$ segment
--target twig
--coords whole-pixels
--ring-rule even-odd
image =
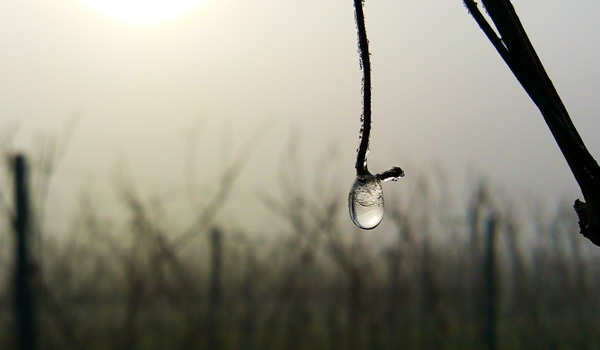
[[[588,151],[573,123],[564,105],[545,70],[522,25],[510,0],[482,0],[483,4],[497,29],[498,35],[486,20],[473,0],[464,0],[464,4],[480,27],[531,98],[540,110],[550,130],[569,166],[580,188],[587,203],[576,199],[574,208],[579,218],[580,233],[589,239],[596,245],[600,246],[600,167]]]
[[[360,140],[355,167],[358,176],[371,175],[368,169],[367,162],[367,155],[369,151],[369,145],[370,139],[372,114],[371,109],[371,68],[369,46],[369,42],[367,38],[363,8],[364,0],[354,0],[355,16],[358,32],[358,43],[360,58],[360,66],[363,72],[362,88],[363,102],[363,110],[361,118]],[[382,182],[390,180],[394,181],[404,176],[403,170],[398,167],[393,167],[392,169],[377,174],[376,177]]]
[[[371,72],[370,55],[368,46],[363,9],[363,0],[354,0],[355,16],[358,32],[358,42],[360,57],[360,65],[364,74],[362,83],[363,105],[363,112],[361,118],[360,144],[357,153],[357,158],[355,167],[358,175],[367,175],[368,173],[366,158],[368,153],[371,127]]]
[[[265,123],[255,131],[255,133],[248,139],[235,159],[228,168],[223,171],[216,191],[211,199],[189,227],[172,240],[172,245],[174,249],[182,249],[190,243],[193,239],[198,237],[200,233],[207,231],[213,224],[216,216],[228,199],[235,181],[240,176],[242,171],[250,160],[250,156],[256,149],[262,140],[262,136],[269,131],[270,123]]]

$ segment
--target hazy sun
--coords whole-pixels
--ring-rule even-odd
[[[149,24],[167,21],[182,16],[198,7],[205,0],[79,0],[97,12],[113,19],[132,24]]]

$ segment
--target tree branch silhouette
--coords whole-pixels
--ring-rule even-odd
[[[369,147],[371,128],[371,71],[370,54],[368,46],[369,42],[367,38],[364,14],[363,8],[364,0],[354,0],[355,13],[355,17],[358,33],[358,45],[360,57],[360,66],[363,71],[362,91],[363,99],[363,112],[361,118],[360,140],[355,167],[358,175],[370,175],[367,165],[367,155],[369,151]],[[398,167],[393,167],[388,170],[375,175],[379,180],[383,182],[391,180],[394,181],[404,176],[404,171]]]
[[[386,171],[373,175],[369,172],[367,164],[367,155],[369,151],[369,146],[371,127],[371,72],[370,57],[363,10],[364,0],[354,0],[355,17],[358,33],[358,46],[360,67],[363,72],[362,88],[363,104],[363,111],[361,117],[360,142],[355,165],[356,173],[356,178],[351,188],[348,199],[349,214],[354,224],[361,229],[373,229],[380,223],[383,216],[383,193],[381,187],[381,182],[396,181],[405,175],[403,170],[396,166]],[[362,224],[357,217],[370,218]]]
[[[579,218],[580,233],[596,245],[600,247],[600,167],[587,149],[572,121],[561,99],[544,68],[524,29],[510,0],[482,0],[483,5],[496,28],[497,33],[485,18],[474,0],[462,0],[475,20],[533,101],[539,109],[570,168],[584,196],[585,202],[577,199],[574,205],[575,211]]]
[[[360,58],[360,65],[363,71],[362,91],[363,97],[363,112],[361,117],[360,144],[357,153],[357,158],[355,166],[358,175],[363,175],[368,174],[366,159],[368,151],[369,145],[371,126],[371,71],[370,56],[366,31],[363,8],[363,0],[354,0],[355,16],[358,32],[358,43]]]

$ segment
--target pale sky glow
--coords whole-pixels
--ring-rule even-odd
[[[197,9],[204,0],[106,0],[79,0],[92,9],[110,18],[127,23],[136,24],[148,24],[164,22],[175,19]]]
[[[162,15],[180,13],[194,7],[187,15],[149,26],[116,21],[89,9],[80,0],[35,1],[5,1],[0,8],[0,132],[14,124],[21,126],[17,144],[21,149],[34,150],[36,134],[58,133],[72,114],[81,113],[69,150],[53,184],[54,210],[65,210],[83,188],[100,198],[110,196],[116,164],[127,163],[131,176],[144,191],[167,199],[185,197],[184,173],[186,137],[194,125],[198,125],[199,188],[210,188],[210,182],[256,128],[267,120],[273,123],[236,188],[236,213],[249,212],[262,205],[255,194],[277,182],[277,164],[293,129],[299,135],[302,164],[308,183],[329,148],[338,149],[332,167],[342,193],[348,190],[353,180],[361,106],[361,73],[359,69],[352,1],[207,0],[157,12]],[[373,65],[373,129],[368,168],[377,173],[397,164],[405,170],[406,178],[384,188],[386,195],[415,185],[415,173],[435,163],[447,169],[456,183],[464,182],[466,169],[474,168],[500,187],[518,193],[544,193],[552,198],[563,196],[573,200],[581,196],[566,163],[537,110],[459,0],[404,1],[366,0],[365,11]],[[521,20],[591,153],[600,160],[600,72],[598,44],[600,40],[600,1],[512,0]],[[131,16],[115,9],[126,1],[99,1],[114,16]],[[236,214],[240,226],[247,220]]]

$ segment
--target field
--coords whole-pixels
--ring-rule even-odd
[[[117,223],[95,206],[94,199],[84,196],[75,215],[66,219],[69,229],[60,240],[46,234],[38,224],[33,230],[34,286],[37,343],[44,349],[550,349],[600,349],[600,302],[596,297],[600,287],[600,252],[578,233],[576,217],[569,203],[524,206],[518,197],[498,193],[484,181],[475,182],[462,204],[450,198],[433,176],[418,176],[415,190],[386,208],[386,226],[379,231],[361,231],[349,228],[345,194],[342,189],[311,191],[295,185],[290,177],[281,176],[282,196],[264,194],[261,203],[271,209],[273,219],[287,224],[286,228],[268,227],[261,233],[251,232],[213,219],[226,200],[235,177],[233,172],[216,185],[214,199],[199,210],[183,235],[175,236],[152,202],[142,198],[130,184],[119,189],[127,221]],[[2,235],[0,341],[0,349],[16,348],[16,331],[12,310],[13,245],[10,215],[3,215],[5,231]]]

